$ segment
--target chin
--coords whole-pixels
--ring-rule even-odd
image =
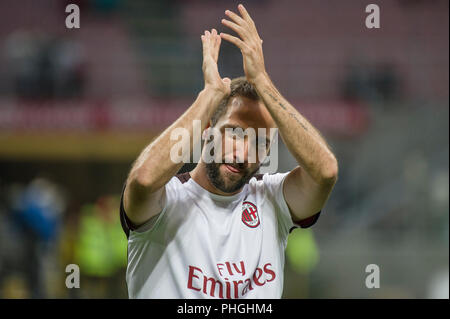
[[[216,165],[212,165],[208,167],[208,176],[213,186],[219,190],[225,193],[234,193],[243,187],[248,180],[255,174],[252,174],[249,178],[246,174],[232,173],[223,163]]]

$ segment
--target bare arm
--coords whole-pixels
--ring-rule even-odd
[[[329,148],[326,142],[320,134],[289,102],[285,100],[272,83],[268,76],[259,78],[254,84],[257,90],[275,121],[279,129],[281,136],[287,147],[299,164],[296,168],[289,173],[284,184],[284,194],[294,220],[301,220],[311,216],[320,211],[326,202],[337,179],[338,169],[337,161],[334,155]]]
[[[170,155],[172,147],[180,141],[170,139],[173,131],[177,128],[187,129],[191,138],[184,146],[192,151],[194,144],[201,142],[193,140],[193,120],[201,120],[201,130],[203,131],[221,100],[230,92],[230,82],[229,78],[221,79],[217,67],[217,62],[221,40],[214,28],[211,33],[207,31],[201,36],[203,48],[203,70],[205,82],[205,87],[199,94],[195,101],[184,114],[165,130],[150,144],[144,149],[133,165],[128,177],[124,193],[124,207],[128,217],[136,226],[144,223],[163,209],[165,200],[165,184],[176,174],[183,164],[173,162]]]
[[[253,21],[244,7],[240,4],[238,8],[241,16],[227,10],[226,14],[233,21],[225,20],[221,22],[236,32],[240,38],[235,37],[228,34],[220,33],[223,39],[235,44],[242,51],[245,73],[248,81],[254,85],[277,125],[281,136],[289,150],[300,165],[289,173],[284,184],[284,195],[294,220],[302,220],[318,212],[324,205],[337,179],[338,167],[336,158],[321,135],[279,92],[270,79],[265,69],[262,47],[262,41],[259,36]]]

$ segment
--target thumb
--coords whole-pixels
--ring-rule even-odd
[[[227,85],[230,85],[231,84],[231,80],[227,77],[226,77],[222,79],[222,82]]]

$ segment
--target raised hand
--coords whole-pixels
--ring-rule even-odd
[[[241,3],[238,7],[241,16],[227,9],[225,13],[232,21],[222,19],[222,23],[237,33],[240,38],[235,37],[225,33],[220,34],[221,38],[234,44],[241,50],[243,57],[243,63],[244,71],[248,81],[253,84],[258,77],[266,75],[262,45],[262,41],[259,36],[254,22],[243,5]]]
[[[226,95],[230,93],[230,86],[231,80],[227,78],[222,79],[219,73],[217,64],[221,41],[221,37],[217,33],[216,29],[212,29],[211,32],[207,31],[201,37],[203,48],[203,63],[202,68],[204,76],[205,85],[205,89],[211,89],[221,94]]]

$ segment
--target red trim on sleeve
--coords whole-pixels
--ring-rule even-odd
[[[290,232],[294,229],[298,227],[304,228],[308,228],[314,225],[317,221],[321,213],[321,211],[319,211],[319,212],[305,219],[298,221],[293,221],[293,222],[295,226],[290,229]]]

